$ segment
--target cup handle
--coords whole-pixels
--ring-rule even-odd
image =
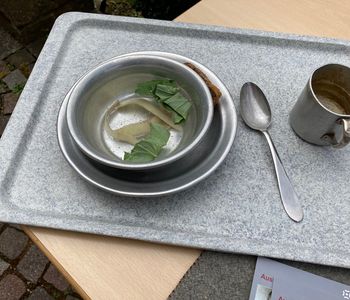
[[[350,119],[339,119],[337,123],[343,128],[341,128],[341,132],[339,138],[338,140],[337,138],[337,144],[333,146],[337,148],[341,148],[347,145],[350,141]]]

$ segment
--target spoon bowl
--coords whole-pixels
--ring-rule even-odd
[[[255,84],[251,82],[247,82],[242,87],[240,96],[241,102],[240,109],[241,115],[246,124],[253,129],[263,131],[267,130],[271,123],[271,110],[268,102],[264,94],[260,88]]]

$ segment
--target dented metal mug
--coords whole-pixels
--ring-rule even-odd
[[[329,64],[319,68],[313,72],[306,86],[299,97],[290,114],[289,119],[291,126],[298,136],[308,142],[319,145],[332,145],[339,148],[347,145],[350,141],[350,68],[339,64]]]

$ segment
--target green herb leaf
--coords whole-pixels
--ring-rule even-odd
[[[155,90],[154,95],[159,99],[160,103],[169,98],[178,92],[179,90],[176,86],[170,85],[161,84],[157,84]]]
[[[128,161],[132,161],[138,163],[142,163],[151,161],[155,158],[153,156],[145,152],[138,152],[136,151],[131,153],[125,152],[124,156],[124,160]]]
[[[172,113],[172,119],[175,124],[177,124],[183,121],[187,118],[191,105],[190,101],[187,100],[179,91],[179,89],[174,81],[167,79],[162,80],[154,80],[145,82],[138,85],[135,92],[140,95],[145,96],[153,97],[159,102],[163,104],[163,107]]]
[[[136,93],[142,96],[156,96],[154,95],[156,88],[156,87],[158,84],[167,86],[176,87],[176,83],[172,80],[166,79],[162,80],[154,80],[148,81],[138,84],[137,89],[136,87],[135,93]]]
[[[175,124],[177,124],[181,123],[184,119],[183,117],[174,111],[172,113],[172,119]]]
[[[192,104],[183,96],[178,92],[179,93],[177,93],[171,97],[165,100],[164,101],[163,103],[167,105],[185,120],[186,120],[187,117]],[[176,120],[181,121],[179,117],[176,117]],[[180,122],[175,122],[175,119],[174,121],[175,123],[179,123]]]
[[[151,161],[155,159],[160,153],[162,149],[167,143],[170,136],[170,132],[163,126],[159,124],[155,123],[150,123],[150,133],[146,138],[135,144],[134,148],[129,152],[131,153],[125,152],[124,156],[124,160],[133,161],[133,162],[142,163]]]

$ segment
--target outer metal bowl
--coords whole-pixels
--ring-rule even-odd
[[[152,197],[172,194],[192,187],[212,174],[224,160],[231,148],[236,133],[237,125],[237,116],[233,101],[226,87],[219,79],[216,75],[203,65],[189,58],[180,55],[155,51],[148,51],[143,53],[150,55],[163,56],[183,63],[190,62],[202,70],[215,85],[221,90],[222,94],[219,105],[215,110],[213,121],[207,133],[201,143],[196,149],[196,155],[188,155],[170,165],[158,168],[156,172],[138,171],[132,171],[112,168],[99,164],[83,155],[69,134],[66,119],[66,107],[70,93],[63,102],[58,117],[57,128],[58,142],[64,156],[70,165],[84,180],[101,189],[119,195],[137,197]]]
[[[183,64],[160,56],[137,54],[130,56],[116,57],[101,64],[82,77],[73,88],[68,101],[66,113],[67,122],[70,134],[80,149],[87,155],[94,160],[110,167],[133,170],[143,170],[163,166],[177,160],[190,152],[196,147],[208,130],[213,117],[213,105],[209,89],[201,78],[192,70]],[[110,105],[117,99],[122,100],[132,97],[138,83],[159,78],[169,78],[175,80],[191,100],[193,105],[188,119],[185,123],[182,137],[177,141],[173,149],[168,149],[166,155],[160,155],[155,161],[140,164],[123,161],[121,157],[115,156],[107,146],[104,139],[103,124],[104,115]]]

